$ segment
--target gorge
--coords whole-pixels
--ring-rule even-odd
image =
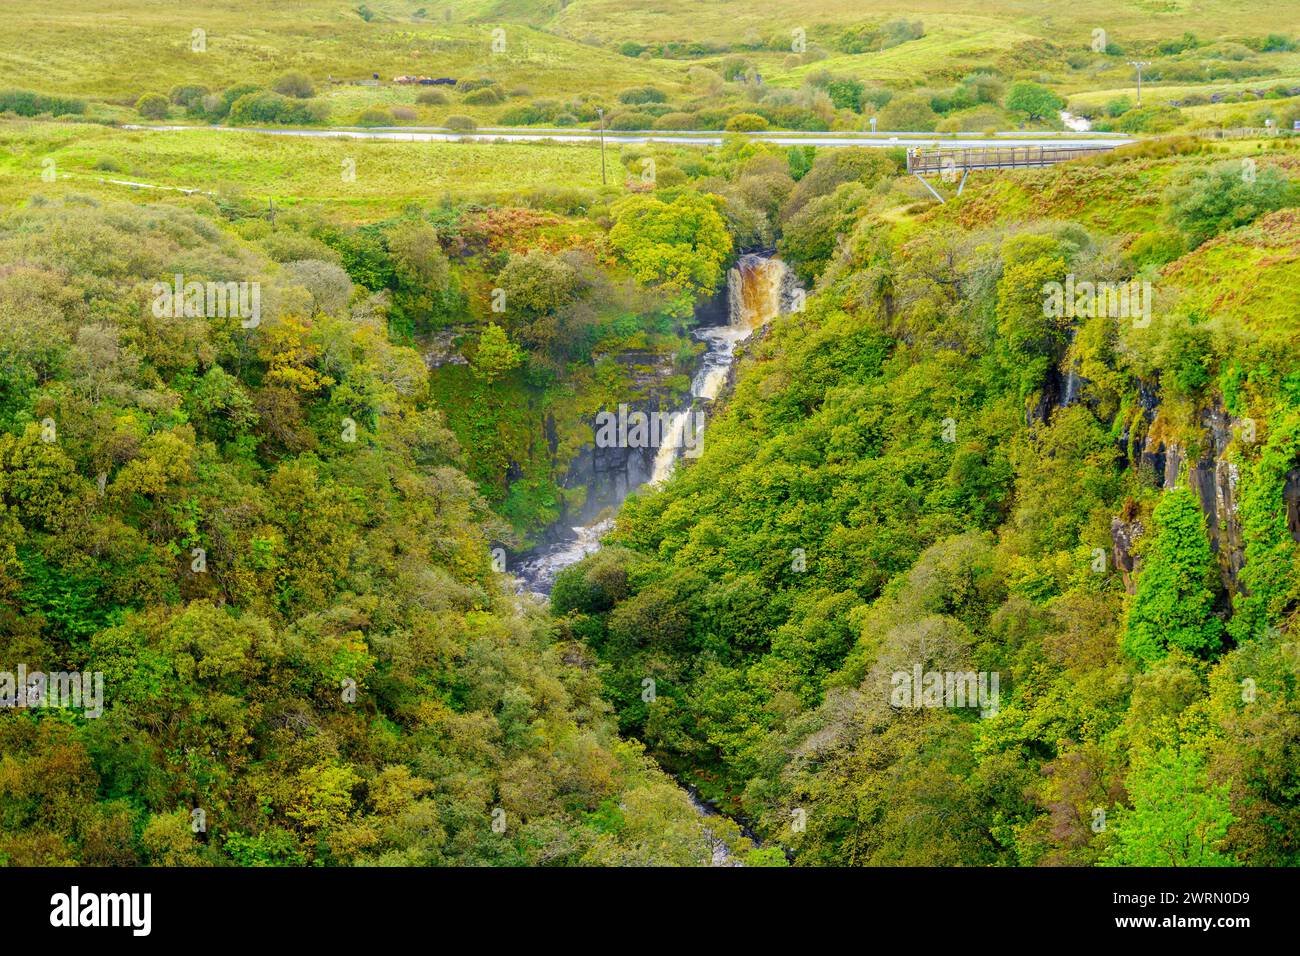
[[[706,347],[695,363],[689,394],[679,407],[669,410],[665,427],[645,430],[654,442],[623,441],[611,448],[594,441],[583,448],[570,467],[565,487],[587,486],[584,504],[578,511],[576,524],[568,514],[559,521],[549,542],[518,557],[508,570],[517,578],[519,590],[547,596],[559,572],[597,550],[602,537],[613,527],[612,513],[638,488],[659,485],[669,478],[683,454],[697,455],[703,426],[733,375],[739,347],[773,318],[802,308],[803,291],[793,272],[770,251],[743,253],[728,272],[726,289],[717,308],[697,307],[697,319],[705,323],[719,316],[727,318],[725,324],[705,324],[694,329],[691,336]],[[647,416],[663,414],[662,409],[636,404],[633,410]]]

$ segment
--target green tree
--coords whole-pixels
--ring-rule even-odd
[[[139,97],[135,105],[136,110],[145,119],[166,119],[169,112],[169,100],[160,93],[147,93]]]
[[[1235,818],[1231,813],[1227,782],[1216,785],[1207,782],[1199,759],[1190,752],[1179,753],[1171,749],[1162,751],[1138,764],[1130,773],[1127,784],[1132,809],[1120,809],[1111,814],[1108,824],[1112,842],[1101,864],[1108,866],[1229,866],[1234,861],[1220,850],[1220,846]]]
[[[1223,622],[1213,615],[1214,595],[1211,585],[1215,568],[1206,531],[1206,523],[1195,494],[1187,487],[1178,487],[1164,493],[1153,513],[1154,535],[1142,554],[1143,564],[1123,641],[1124,650],[1147,665],[1164,657],[1168,650],[1175,647],[1197,655],[1208,655],[1219,649]]]
[[[938,121],[938,116],[934,111],[927,97],[917,94],[907,94],[894,97],[880,112],[878,122],[879,129],[893,131],[933,131]]]
[[[310,98],[316,94],[311,78],[301,71],[289,71],[275,80],[271,87],[275,92],[285,96],[302,99]]]
[[[616,208],[616,221],[609,234],[609,242],[642,283],[660,285],[672,298],[674,311],[679,315],[689,315],[694,298],[715,290],[723,276],[723,266],[732,248],[732,242],[720,210],[721,198],[687,192],[668,203],[654,196],[635,195],[621,201]]]
[[[488,382],[492,382],[518,367],[523,362],[523,351],[509,340],[504,330],[494,323],[490,323],[481,335],[473,362],[474,371]]]
[[[1006,109],[1022,114],[1027,120],[1045,119],[1054,115],[1066,105],[1064,99],[1046,87],[1036,83],[1024,81],[1015,83],[1009,88],[1004,103]]]
[[[506,293],[507,310],[520,310],[533,315],[552,313],[569,303],[578,291],[578,275],[571,265],[555,255],[540,249],[531,249],[524,255],[512,254],[498,276],[498,283]]]

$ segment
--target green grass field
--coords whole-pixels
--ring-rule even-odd
[[[125,119],[141,94],[196,83],[217,90],[241,81],[267,85],[286,70],[302,70],[313,78],[332,124],[346,124],[370,106],[411,110],[400,122],[441,123],[449,114],[466,114],[481,124],[495,123],[505,110],[535,98],[597,97],[611,105],[623,89],[654,83],[676,104],[696,94],[687,78],[691,65],[718,68],[727,54],[744,55],[769,86],[796,88],[812,74],[827,70],[903,90],[917,86],[938,89],[979,68],[998,70],[1006,79],[1032,79],[1049,84],[1082,107],[1132,93],[1133,77],[1126,60],[1189,31],[1211,46],[1300,33],[1300,0],[1242,8],[1232,0],[1087,0],[1071,3],[1012,0],[917,0],[902,7],[894,0],[829,0],[812,10],[801,0],[749,4],[734,0],[661,0],[652,4],[613,0],[452,0],[435,5],[377,0],[369,6],[319,0],[276,4],[239,0],[200,9],[159,0],[90,0],[43,5],[38,18],[16,3],[0,7],[0,85],[85,97],[96,116]],[[1289,81],[1300,86],[1300,51],[1256,53],[1233,66],[1242,75],[1211,83],[1159,81],[1147,86],[1152,103],[1164,102],[1208,85],[1249,88]],[[416,104],[419,87],[392,84],[398,74],[495,79],[506,97],[502,103],[474,104],[452,93],[447,104]],[[839,38],[846,28],[887,23],[900,17],[923,24],[924,37],[876,52],[844,53]],[[658,47],[639,56],[621,55],[618,47],[629,40],[642,44],[677,43],[671,59]],[[1107,57],[1090,53],[1096,30],[1124,52]],[[1198,121],[1219,121],[1233,111],[1214,107],[1193,114]],[[808,53],[794,56],[790,50],[796,29],[805,32]],[[380,86],[355,85],[374,73]]]
[[[52,195],[68,191],[121,196],[127,187],[101,181],[116,180],[203,191],[275,198],[279,202],[316,202],[367,212],[400,208],[410,202],[435,202],[445,194],[487,200],[546,186],[600,186],[599,147],[583,144],[412,143],[280,137],[209,130],[158,133],[84,124],[26,121],[0,122],[0,198],[17,203],[32,193]],[[52,183],[42,179],[46,159],[53,160],[56,178]],[[344,179],[347,160],[354,162],[355,180]],[[610,168],[617,173],[616,150],[610,152]],[[620,190],[620,176],[614,175],[611,189]]]

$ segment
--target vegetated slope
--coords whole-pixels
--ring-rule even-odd
[[[1162,158],[1133,156],[969,183],[962,199],[901,213],[876,191],[843,184],[809,213],[822,229],[786,230],[781,251],[819,282],[805,312],[780,318],[752,349],[725,412],[710,425],[702,458],[684,465],[663,489],[627,503],[610,547],[560,576],[552,599],[561,623],[600,654],[622,729],[643,740],[663,763],[725,800],[808,864],[1295,865],[1300,699],[1293,627],[1300,596],[1300,361],[1283,291],[1294,272],[1296,188],[1286,150],[1231,157],[1183,142]],[[1153,310],[1053,316],[1044,304],[1052,282],[1150,282]],[[997,707],[915,706],[897,690],[917,673],[998,675]],[[1041,199],[999,213],[1026,189]],[[636,693],[647,677],[656,682],[650,703]]]
[[[281,220],[237,227],[206,200],[139,206],[72,197],[34,201],[0,219],[0,669],[103,674],[103,715],[63,708],[5,708],[0,723],[0,863],[36,865],[708,863],[712,849],[686,796],[613,728],[590,655],[579,646],[553,642],[545,615],[517,605],[490,564],[486,539],[501,527],[463,471],[465,456],[428,397],[426,367],[415,350],[389,342],[390,314],[424,294],[421,269],[437,270],[427,220],[407,221],[398,279],[382,296],[356,291],[339,258],[361,275],[363,236],[329,245]],[[260,282],[260,315],[159,313],[153,283],[178,273],[187,281]],[[713,820],[715,837],[736,836]]]

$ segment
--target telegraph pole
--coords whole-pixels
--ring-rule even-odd
[[[1144,67],[1150,65],[1150,61],[1129,61],[1129,65],[1134,66],[1137,71],[1137,97],[1136,106],[1141,107],[1142,71]]]
[[[600,121],[600,138],[601,158],[602,180],[602,185],[606,185],[606,175],[605,156],[603,108],[598,108],[598,114]]]

